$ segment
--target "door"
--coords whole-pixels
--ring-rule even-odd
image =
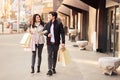
[[[117,51],[118,53],[118,41],[119,37],[118,39],[119,31],[118,33],[119,25],[119,7],[115,6],[113,7],[108,9],[107,18],[107,52],[112,54],[114,56],[118,56],[117,53],[118,55]]]

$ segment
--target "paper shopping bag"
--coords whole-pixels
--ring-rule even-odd
[[[67,49],[65,48],[60,48],[58,52],[58,62],[61,62],[63,66],[65,66],[69,64],[70,62],[70,57]]]
[[[31,36],[30,33],[25,33],[22,38],[20,42],[20,44],[24,47],[29,47],[30,45]]]
[[[29,35],[24,45],[22,46],[26,48],[30,47],[30,44],[31,36]]]

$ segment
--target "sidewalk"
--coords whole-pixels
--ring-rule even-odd
[[[47,52],[46,45],[45,43],[42,55],[41,72],[39,73],[32,74],[30,73],[31,69],[31,52],[25,52],[19,43],[23,35],[24,34],[18,34],[12,35],[13,34],[9,35],[1,35],[0,40],[0,47],[1,51],[0,62],[1,63],[0,68],[1,73],[0,74],[0,80],[120,80],[120,68],[119,71],[118,69],[119,75],[115,76],[104,76],[106,75],[102,74],[102,70],[100,68],[98,64],[98,59],[101,57],[106,56],[110,56],[106,54],[93,52],[94,51],[81,50],[77,47],[73,47],[73,46],[75,43],[76,42],[71,42],[66,39],[66,47],[68,48],[71,59],[71,63],[65,67],[64,67],[59,63],[57,63],[57,67],[56,69],[57,73],[50,77],[46,75],[47,71],[48,71],[47,60]],[[36,66],[35,69],[37,66],[36,64]],[[35,70],[36,72],[36,69]]]
[[[24,33],[22,32],[21,28],[19,32],[13,30],[9,28],[7,28],[4,26],[4,29],[2,28],[2,25],[0,24],[0,35],[3,35],[3,34],[19,34],[19,33]],[[2,30],[4,30],[2,31]]]
[[[71,66],[76,65],[75,69],[77,69],[76,72],[77,70],[78,74],[81,74],[81,78],[83,79],[75,79],[78,80],[119,80],[120,78],[120,69],[117,71],[119,71],[119,75],[117,76],[104,76],[106,75],[102,74],[102,71],[100,67],[99,68],[98,60],[100,57],[104,57],[111,56],[106,54],[94,52],[93,51],[81,50],[77,47],[75,47],[71,46],[75,44],[75,42],[73,42],[67,41],[67,45],[70,51],[70,53],[72,61]],[[74,68],[73,69],[74,71]]]

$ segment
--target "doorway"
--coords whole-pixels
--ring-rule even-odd
[[[108,8],[107,11],[108,11],[107,14],[107,52],[112,54],[112,56],[119,56],[117,55],[118,53],[118,41],[119,37],[118,39],[119,35],[119,31],[118,33],[119,27],[119,7],[117,6],[113,6],[115,7]]]

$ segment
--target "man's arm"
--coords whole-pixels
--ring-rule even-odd
[[[60,22],[60,31],[62,39],[62,44],[65,44],[65,32],[63,26],[62,22],[61,24]]]
[[[47,26],[49,24],[46,24],[43,30],[43,33],[46,37],[48,35],[48,31]]]

